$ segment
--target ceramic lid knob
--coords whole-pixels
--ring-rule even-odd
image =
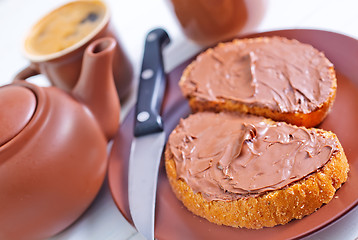
[[[35,111],[37,103],[36,97],[34,93],[29,89],[24,87],[8,85],[0,88],[0,147],[5,144],[17,135],[28,123],[32,117]]]

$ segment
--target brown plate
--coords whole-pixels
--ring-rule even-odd
[[[159,172],[156,212],[155,237],[159,239],[187,239],[248,239],[289,239],[302,237],[321,229],[341,217],[354,207],[358,202],[358,149],[356,145],[358,130],[358,40],[337,33],[315,30],[282,30],[255,34],[247,37],[268,36],[282,36],[295,39],[312,45],[325,53],[335,66],[337,72],[338,86],[337,96],[332,111],[320,126],[321,128],[335,132],[342,144],[350,164],[350,171],[348,180],[337,192],[335,197],[329,204],[325,205],[316,212],[299,220],[294,220],[285,225],[258,230],[238,229],[214,224],[189,212],[175,196],[172,191],[166,176],[163,160]],[[122,124],[116,136],[110,157],[109,172],[109,178],[110,188],[115,202],[119,209],[129,222],[131,222],[129,211],[127,186],[128,182],[128,163],[130,147],[133,136],[134,111],[132,110]],[[183,70],[192,59],[189,59],[168,74],[168,83],[163,110],[163,117],[165,125],[165,130],[168,135],[176,125],[181,117],[187,116],[190,112],[187,102],[182,96],[178,86],[178,82]]]

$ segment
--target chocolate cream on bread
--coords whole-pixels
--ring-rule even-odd
[[[173,155],[178,178],[183,179],[191,188],[195,192],[200,192],[207,201],[216,200],[232,201],[244,197],[251,197],[258,196],[267,192],[283,188],[288,185],[301,179],[318,170],[328,162],[337,149],[337,138],[330,138],[317,134],[319,130],[293,126],[282,122],[274,122],[261,117],[250,115],[238,115],[227,113],[218,114],[207,112],[192,114],[187,119],[182,119],[169,138],[167,147]]]
[[[214,48],[209,49],[198,56],[185,70],[180,83],[181,89],[185,97],[196,100],[190,104],[194,111],[213,110],[217,112],[224,110],[246,112],[271,118],[276,120],[309,127],[317,125],[326,115],[334,101],[336,89],[336,79],[333,65],[323,54],[309,44],[303,44],[296,40],[291,40],[281,37],[261,37],[263,38],[242,39],[220,44]],[[262,112],[262,108],[271,112]],[[307,115],[316,112],[315,116]],[[286,114],[296,114],[291,116]],[[311,119],[302,119],[306,117]],[[296,113],[303,114],[300,116]],[[252,108],[260,108],[260,110]]]

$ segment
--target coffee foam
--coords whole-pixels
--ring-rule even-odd
[[[59,57],[68,53],[82,46],[102,30],[104,26],[108,23],[109,17],[109,11],[105,4],[101,1],[78,1],[76,2],[71,2],[60,7],[51,12],[37,22],[28,33],[23,46],[23,50],[26,57],[33,61],[44,61]]]

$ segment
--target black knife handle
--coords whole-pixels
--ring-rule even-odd
[[[162,51],[163,49],[170,41],[169,37],[165,30],[158,28],[149,32],[146,38],[141,72],[140,73],[140,79],[137,98],[136,109],[134,133],[136,137],[158,132],[163,131],[163,123],[160,115],[160,111],[166,86],[166,80],[163,62]]]

